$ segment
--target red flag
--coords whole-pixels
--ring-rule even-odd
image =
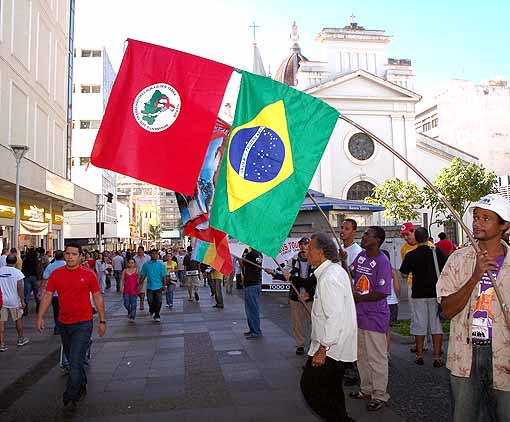
[[[167,48],[130,39],[109,99],[91,156],[91,161],[95,166],[111,170],[134,178],[189,195],[193,194],[227,84],[234,68],[196,56]]]

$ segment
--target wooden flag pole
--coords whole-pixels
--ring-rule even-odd
[[[412,164],[408,160],[389,145],[370,131],[364,128],[357,123],[343,115],[340,115],[340,118],[364,133],[399,159],[415,173],[437,196],[450,212],[454,218],[465,232],[477,253],[482,252],[475,240],[471,232],[451,204],[437,188]],[[510,319],[508,306],[504,301],[497,283],[490,270],[487,273],[492,283],[495,292],[502,310],[503,316],[508,327],[510,327]]]
[[[293,289],[297,296],[301,304],[306,308],[307,312],[307,316],[310,321],[311,319],[311,310],[303,299],[301,298],[300,293],[290,280],[288,280],[290,283],[291,288]],[[275,258],[273,258],[273,260],[276,264],[278,268],[280,268],[280,264],[277,262]]]

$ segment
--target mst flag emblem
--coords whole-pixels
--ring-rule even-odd
[[[136,120],[140,126],[146,130],[153,132],[159,132],[164,130],[171,126],[178,117],[181,105],[180,97],[177,91],[170,85],[163,83],[159,83],[144,88],[136,97],[133,103],[133,112]]]
[[[288,178],[294,171],[291,148],[288,131],[284,103],[281,99],[266,106],[250,121],[233,129],[230,138],[227,169],[227,187],[229,211],[234,211],[267,192]]]

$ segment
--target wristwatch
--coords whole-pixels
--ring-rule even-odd
[[[100,320],[99,323],[101,324],[105,324],[106,326],[106,321],[102,320]]]

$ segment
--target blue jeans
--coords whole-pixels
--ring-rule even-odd
[[[35,276],[29,276],[25,278],[23,283],[24,287],[24,296],[25,302],[28,308],[28,305],[31,292],[33,291],[35,300],[38,305],[40,301],[38,297],[39,282]]]
[[[129,317],[131,320],[135,320],[136,316],[137,298],[139,298],[135,295],[133,295],[123,294],[124,305],[127,311],[128,311]]]
[[[249,330],[253,336],[261,336],[262,334],[260,327],[260,312],[259,299],[261,292],[261,285],[255,285],[253,286],[248,286],[244,288],[245,309]]]
[[[172,283],[171,283],[167,286],[166,297],[166,301],[167,305],[173,306],[173,302],[175,285]]]
[[[177,272],[177,276],[179,283],[180,287],[182,287],[184,286],[184,282],[185,272],[184,270],[178,270]]]
[[[86,387],[87,381],[85,370],[86,353],[90,345],[93,325],[92,320],[71,324],[67,324],[59,323],[59,329],[65,356],[69,359],[69,376],[67,382],[66,388],[63,394],[63,399],[77,401],[80,397],[82,389]]]
[[[493,371],[492,350],[492,346],[473,346],[472,364],[470,378],[459,377],[450,375],[450,382],[452,398],[453,414],[452,422],[478,422],[481,412],[490,422],[510,422],[510,392],[493,389]]]

